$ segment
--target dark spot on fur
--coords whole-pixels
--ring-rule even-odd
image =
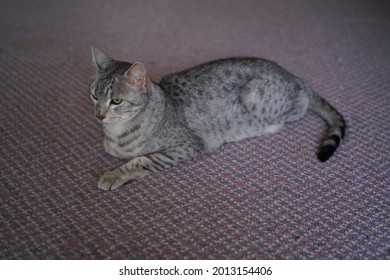
[[[335,152],[336,148],[336,146],[332,145],[326,145],[321,147],[319,152],[317,156],[320,161],[323,162],[327,161],[333,154]]]
[[[345,138],[345,132],[346,128],[347,127],[344,126],[340,127],[341,133],[342,138]]]

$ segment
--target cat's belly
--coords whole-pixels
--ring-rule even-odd
[[[254,125],[248,126],[250,125],[242,125],[236,126],[225,131],[210,131],[205,133],[202,138],[206,144],[207,148],[209,151],[217,149],[224,144],[227,143],[239,141],[247,138],[265,135],[279,132],[282,128],[284,124],[260,125]]]

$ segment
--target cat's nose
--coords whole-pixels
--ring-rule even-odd
[[[98,119],[99,121],[103,121],[104,120],[106,116],[104,115],[97,114],[95,115],[96,119]]]

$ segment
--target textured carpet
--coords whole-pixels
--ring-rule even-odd
[[[0,2],[0,183],[0,258],[5,259],[390,259],[389,145],[390,135],[390,1],[382,1],[270,1],[45,1],[8,0]],[[316,159],[316,152],[326,124],[317,116],[310,113],[301,121],[287,125],[280,133],[265,137],[248,139],[224,146],[217,151],[129,184],[115,192],[102,192],[97,189],[97,181],[104,172],[122,163],[103,152],[101,127],[94,119],[89,99],[88,86],[93,73],[90,50],[91,45],[96,45],[115,58],[131,61],[142,61],[156,82],[166,74],[212,59],[234,56],[258,56],[273,60],[306,80],[345,116],[350,128],[347,141],[329,162],[321,163]]]

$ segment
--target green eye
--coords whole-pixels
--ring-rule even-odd
[[[111,104],[117,105],[121,104],[123,100],[121,99],[112,99],[111,102]]]

